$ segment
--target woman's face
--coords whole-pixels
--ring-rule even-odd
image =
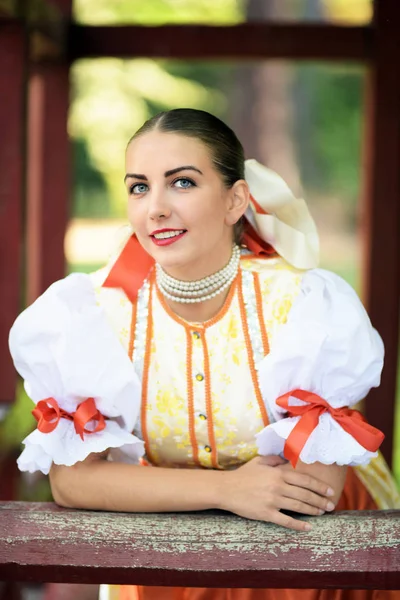
[[[233,236],[233,225],[245,211],[248,201],[248,185],[242,180],[229,189],[225,188],[221,175],[215,170],[207,147],[200,141],[180,134],[151,131],[133,140],[127,149],[125,182],[129,193],[128,217],[142,246],[171,276],[187,280],[200,278],[219,270],[230,260]]]

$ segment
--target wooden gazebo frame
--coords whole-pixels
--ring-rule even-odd
[[[395,0],[375,0],[373,21],[370,25],[353,27],[319,24],[250,23],[234,26],[203,26],[191,25],[154,27],[136,26],[84,26],[74,23],[71,17],[71,0],[0,0],[0,275],[0,363],[1,367],[0,402],[9,403],[15,398],[16,377],[9,355],[7,341],[9,328],[22,306],[23,298],[31,301],[51,283],[64,275],[65,263],[63,247],[71,188],[69,145],[67,126],[69,91],[69,69],[74,60],[86,57],[114,57],[133,58],[138,56],[186,59],[272,59],[335,61],[350,61],[363,63],[368,67],[363,184],[366,220],[363,224],[364,268],[364,300],[372,320],[385,342],[386,358],[381,387],[370,394],[366,406],[366,417],[387,435],[381,450],[390,464],[392,458],[394,413],[399,337],[400,237],[400,41]]]

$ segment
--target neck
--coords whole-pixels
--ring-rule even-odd
[[[224,243],[215,247],[204,256],[199,257],[196,261],[176,266],[163,268],[163,271],[169,276],[177,280],[184,282],[190,282],[211,276],[223,268],[227,265],[232,256],[232,251],[233,243],[224,241]]]
[[[198,322],[203,322],[213,317],[221,308],[238,273],[240,258],[240,248],[235,244],[232,249],[230,258],[223,268],[201,279],[189,281],[178,280],[168,275],[160,265],[156,265],[156,275],[157,285],[161,293],[172,310],[187,321]]]
[[[240,252],[240,248],[234,244],[229,262],[220,270],[199,280],[186,281],[178,280],[168,275],[160,265],[156,265],[156,271],[157,283],[160,290],[167,299],[178,303],[191,304],[198,304],[210,300],[215,297],[219,296],[229,288],[235,277],[239,268]]]

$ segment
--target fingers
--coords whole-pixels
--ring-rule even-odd
[[[270,455],[271,456],[256,457],[238,469],[235,473],[238,484],[239,476],[241,485],[237,487],[237,493],[228,495],[231,501],[227,503],[226,509],[242,516],[259,520],[268,521],[295,531],[307,531],[311,529],[310,523],[294,518],[290,513],[295,513],[313,516],[317,516],[334,509],[334,504],[330,502],[330,494],[334,492],[329,489],[329,485],[313,476],[303,472],[296,472],[292,469],[286,468],[286,461],[278,456]],[[245,498],[240,492],[247,488]],[[289,514],[282,512],[288,510]],[[251,503],[249,499],[249,493],[251,497]]]
[[[321,496],[330,497],[334,495],[334,491],[325,483],[309,475],[305,474],[297,473],[293,471],[285,471],[284,479],[286,483],[291,485],[309,490],[318,494]]]
[[[308,505],[321,510],[324,512],[334,510],[335,506],[331,501],[324,496],[322,496],[308,490],[292,485],[287,485],[282,488],[282,495],[287,498],[297,501],[304,505]],[[311,512],[313,513],[306,512],[306,514],[320,514],[317,512]],[[292,509],[298,512],[304,512],[300,510]]]
[[[310,531],[312,527],[309,523],[298,519],[295,519],[278,511],[271,512],[265,520],[282,526],[286,528],[298,531]]]
[[[309,504],[298,499],[290,498],[283,497],[280,502],[280,505],[282,509],[302,514],[311,515],[315,516],[324,514],[325,510],[321,508],[318,508],[318,506]]]

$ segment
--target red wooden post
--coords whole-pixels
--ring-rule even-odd
[[[16,583],[12,582],[0,582],[0,600],[20,600],[22,599],[20,586]]]
[[[1,483],[0,488],[0,501],[11,501],[18,498],[18,493],[20,474],[18,470],[16,459],[19,453],[15,448],[5,453],[0,454],[0,479]]]
[[[27,189],[27,299],[29,304],[54,281],[63,277],[65,272],[64,237],[67,221],[70,190],[70,177],[69,144],[67,130],[67,123],[69,96],[69,67],[63,64],[48,64],[33,67],[30,79],[28,101],[28,156]]]
[[[0,127],[2,134],[2,142],[0,146],[0,161],[2,172],[0,179],[0,291],[1,299],[0,322],[0,360],[1,370],[0,403],[11,403],[15,397],[16,375],[8,349],[8,332],[20,309],[21,291],[22,247],[22,223],[25,156],[25,137],[24,133],[25,115],[25,63],[27,48],[26,36],[23,25],[15,22],[2,20],[0,24],[0,94],[1,98]],[[3,494],[7,497],[14,493],[15,471],[13,467],[6,458],[0,465],[4,484]],[[17,584],[0,582],[0,598],[6,600],[19,600],[21,594]]]
[[[399,69],[393,67],[400,59],[400,47],[396,22],[397,16],[395,3],[390,0],[380,0],[376,3],[374,61],[370,69],[367,104],[366,158],[364,168],[366,192],[363,229],[364,237],[364,296],[371,320],[384,339],[386,354],[381,387],[371,393],[366,404],[366,415],[369,421],[385,432],[386,438],[382,446],[383,453],[387,461],[391,464],[393,444],[393,420],[395,401],[398,351],[400,276],[400,75]]]
[[[29,304],[54,281],[63,277],[65,273],[64,238],[68,217],[68,211],[70,196],[70,148],[67,130],[69,99],[69,64],[56,62],[32,66],[31,70],[28,97],[28,141],[27,202],[27,300]],[[67,18],[71,16],[72,0],[52,0],[52,4]],[[59,45],[63,43],[60,38]]]
[[[24,182],[24,139],[25,105],[24,101],[25,85],[25,70],[26,40],[23,26],[19,23],[0,21],[0,94],[1,98],[0,127],[2,138],[0,146],[0,163],[1,167],[0,186],[0,293],[1,299],[0,322],[0,363],[1,367],[0,402],[9,403],[15,399],[16,374],[8,351],[8,332],[20,309],[21,284],[22,232],[22,213]]]
[[[52,4],[55,4],[62,14],[67,17],[71,17],[72,9],[72,0],[52,0]]]

